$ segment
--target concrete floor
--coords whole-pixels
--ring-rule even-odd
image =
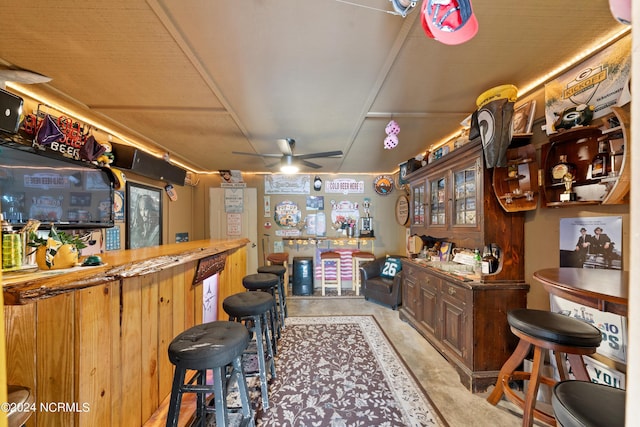
[[[362,298],[306,297],[287,297],[288,315],[293,316],[338,315],[373,315],[376,319],[430,397],[432,401],[451,427],[481,426],[502,427],[513,427],[522,425],[521,411],[504,400],[495,407],[486,402],[487,393],[473,394],[463,387],[456,372],[449,364],[418,332],[405,322],[399,319],[398,312],[374,302],[366,301]]]

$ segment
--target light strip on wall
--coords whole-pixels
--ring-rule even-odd
[[[34,101],[44,104],[44,105],[60,112],[88,125],[100,130],[126,144],[137,148],[157,158],[163,158],[158,153],[158,148],[152,145],[139,142],[133,142],[130,138],[123,135],[119,132],[112,129],[102,123],[98,123],[75,110],[63,107],[56,102],[46,97],[39,94],[35,94],[24,85],[7,82],[6,85],[17,92],[30,98]],[[195,170],[194,168],[183,163],[172,159],[171,163],[178,166],[195,173],[205,173]]]
[[[542,75],[518,90],[518,97],[523,97],[539,89],[545,84],[579,64],[589,57],[593,55],[627,35],[631,33],[631,27],[625,27],[611,35],[597,42],[565,62],[551,71]],[[428,152],[434,151],[454,139],[461,134],[459,129],[448,136],[429,146]]]

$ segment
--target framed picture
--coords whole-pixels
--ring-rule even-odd
[[[126,241],[126,248],[131,249],[161,245],[162,239],[162,190],[158,188],[148,186],[131,182],[127,182],[126,187],[126,222],[127,226]]]
[[[532,132],[533,120],[534,119],[536,102],[535,100],[531,100],[516,107],[514,110],[512,122],[512,134],[517,135],[528,134]]]

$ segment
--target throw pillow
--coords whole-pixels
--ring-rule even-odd
[[[393,278],[402,268],[402,264],[399,258],[389,257],[386,259],[380,276],[386,278]]]

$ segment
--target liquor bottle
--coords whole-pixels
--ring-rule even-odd
[[[567,155],[560,155],[558,163],[552,167],[551,171],[552,179],[552,183],[556,184],[563,183],[565,175],[570,174],[575,178],[575,172],[576,168],[574,164],[567,162]]]
[[[475,249],[474,256],[474,272],[479,275],[482,271],[482,259],[480,253],[478,249]]]
[[[609,155],[608,140],[607,136],[599,138],[598,143],[598,152],[593,158],[591,164],[591,178],[600,178],[608,176],[611,169],[611,164]]]
[[[498,260],[493,254],[491,249],[491,245],[484,246],[482,261],[482,274],[494,274],[497,270],[498,264]]]

